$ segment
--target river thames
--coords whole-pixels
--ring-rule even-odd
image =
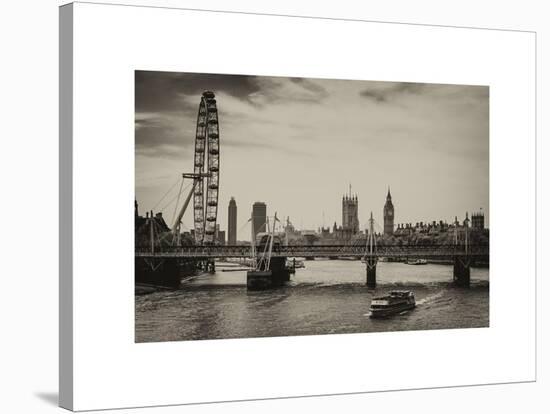
[[[149,342],[307,335],[463,328],[489,327],[489,268],[471,268],[471,288],[459,288],[452,285],[453,266],[432,264],[414,266],[401,263],[381,262],[377,265],[377,288],[373,290],[366,287],[365,265],[359,261],[337,260],[305,261],[305,268],[297,269],[287,286],[267,291],[246,291],[246,271],[224,272],[220,264],[215,274],[206,274],[185,282],[178,291],[161,291],[135,297],[135,342]],[[392,289],[406,289],[415,292],[417,304],[416,309],[385,319],[369,319],[369,307],[373,295],[380,295]]]

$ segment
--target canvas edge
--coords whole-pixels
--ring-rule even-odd
[[[59,406],[72,411],[74,406],[73,385],[73,249],[73,205],[72,200],[73,170],[73,8],[73,3],[59,6]]]

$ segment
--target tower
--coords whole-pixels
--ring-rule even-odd
[[[478,230],[483,230],[485,226],[484,223],[484,213],[481,211],[477,212],[472,213],[471,217],[472,223],[472,228]]]
[[[357,195],[352,195],[351,190],[351,186],[350,184],[349,194],[342,196],[342,226],[343,230],[348,232],[352,235],[359,232],[358,207],[358,200]]]
[[[384,235],[393,235],[394,229],[394,208],[391,196],[390,189],[388,186],[388,191],[383,211],[384,223]]]
[[[215,236],[215,242],[220,245],[225,245],[225,231],[221,230],[219,224],[216,225]]]
[[[465,228],[469,228],[470,226],[470,221],[468,212],[466,212],[465,219],[463,221],[463,225]]]
[[[266,209],[267,211],[266,204],[262,202],[254,202],[252,210],[252,224],[255,237],[259,232],[267,232],[266,223],[267,219],[266,214],[267,216]]]
[[[237,206],[234,197],[231,197],[228,208],[228,228],[227,226],[228,234],[228,245],[237,245]]]

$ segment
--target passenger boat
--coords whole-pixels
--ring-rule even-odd
[[[428,261],[425,259],[417,259],[410,261],[411,260],[407,260],[406,264],[413,265],[424,265],[428,264]]]
[[[286,266],[290,268],[291,267],[296,269],[299,268],[305,268],[305,266],[304,262],[300,260],[296,260],[295,258],[289,259],[287,257]]]
[[[414,293],[410,291],[398,290],[392,290],[387,295],[373,298],[370,307],[370,318],[384,317],[399,313],[406,310],[413,309],[416,305]]]

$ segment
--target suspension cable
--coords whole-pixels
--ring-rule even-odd
[[[175,201],[178,196],[178,194],[176,194],[173,198],[164,205],[160,210],[162,212],[163,212]],[[182,192],[186,190],[191,184],[188,184],[187,186],[182,189]]]
[[[169,189],[158,201],[153,207],[152,210],[155,210],[156,208],[166,197],[176,186],[180,181],[180,180],[184,181],[180,178],[178,178],[178,179]]]

